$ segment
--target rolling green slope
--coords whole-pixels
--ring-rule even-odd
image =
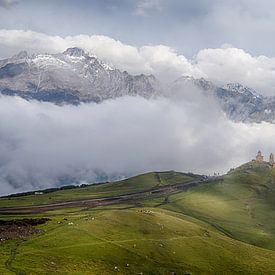
[[[195,188],[190,189],[186,192],[176,194],[169,198],[169,204],[164,206],[168,209],[181,212],[207,222],[233,238],[240,240],[259,246],[275,250],[275,168],[271,169],[266,163],[260,164],[254,162],[250,162],[232,171],[224,177],[224,181],[217,183],[211,183]]]
[[[187,182],[193,179],[195,175],[189,175],[172,171],[168,171],[166,172],[152,172],[137,176],[127,179],[115,182],[94,185],[90,185],[86,187],[74,189],[62,190],[57,191],[43,194],[44,195],[32,195],[8,198],[0,198],[0,207],[22,205],[36,205],[45,204],[70,200],[98,198],[116,196],[136,192],[147,190],[157,186]]]
[[[39,226],[43,233],[21,239],[0,242],[0,274],[163,274],[275,274],[275,169],[271,169],[269,165],[252,162],[235,169],[225,176],[223,181],[207,183],[168,195],[141,199],[137,202],[85,209],[62,209],[39,214],[25,215],[0,215],[0,219],[16,219],[24,217],[46,217],[52,220]],[[170,172],[149,173],[123,181],[71,190],[59,191],[45,195],[14,198],[8,201],[10,205],[30,204],[34,199],[36,204],[56,201],[109,196],[146,190],[156,186],[187,182],[194,179],[182,173]],[[8,202],[5,198],[1,203]]]
[[[207,225],[183,215],[176,215],[172,212],[159,209],[139,208],[126,210],[116,209],[108,209],[95,210],[84,213],[74,213],[60,217],[52,217],[52,221],[40,228],[46,230],[44,234],[30,237],[27,241],[7,244],[0,248],[2,262],[6,261],[11,257],[7,253],[7,248],[13,248],[16,256],[10,262],[10,266],[20,274],[115,274],[119,271],[122,274],[170,274],[174,272],[178,274],[228,274],[236,273],[259,274],[264,271],[268,274],[275,273],[275,252],[255,247],[235,240],[228,237]],[[62,220],[65,216],[69,220]],[[2,249],[7,245],[6,250]]]

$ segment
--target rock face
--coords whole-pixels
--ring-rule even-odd
[[[8,95],[18,95],[27,99],[35,99],[43,101],[48,101],[56,103],[71,103],[75,104],[89,101],[99,102],[105,99],[128,95],[139,95],[148,98],[152,97],[158,89],[158,82],[154,76],[137,75],[133,76],[126,72],[122,72],[109,66],[95,57],[87,55],[82,49],[76,48],[70,48],[60,54],[39,54],[30,56],[25,52],[21,52],[9,59],[0,61],[0,93]]]
[[[216,100],[229,119],[238,122],[256,122],[258,123],[263,121],[275,123],[275,97],[264,97],[260,95],[254,90],[237,83],[228,84],[222,87],[218,87],[211,82],[204,79],[195,79],[191,77],[184,76],[167,85],[163,85],[152,75],[131,75],[125,71],[123,72],[108,65],[95,57],[88,54],[83,50],[79,48],[69,48],[65,52],[57,54],[36,54],[30,56],[24,51],[8,59],[0,60],[0,93],[7,95],[17,95],[29,100],[33,99],[52,102],[58,104],[78,104],[81,102],[100,102],[107,99],[120,97],[125,95],[132,96],[138,95],[148,99],[158,95],[169,96],[180,92],[182,97],[187,89],[195,88],[201,90],[205,96],[211,96]]]
[[[226,114],[228,118],[236,122],[241,122],[250,123],[254,122],[259,123],[263,121],[273,123],[275,123],[275,97],[265,97],[259,94],[254,90],[250,88],[244,86],[238,83],[234,83],[228,84],[222,87],[218,87],[211,82],[204,79],[195,79],[191,77],[182,77],[175,81],[170,87],[170,91],[177,91],[195,87],[196,88],[202,91],[205,96],[210,96],[214,98],[218,103],[222,109]]]

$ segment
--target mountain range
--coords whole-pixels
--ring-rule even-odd
[[[28,100],[35,100],[51,102],[57,104],[78,104],[82,102],[94,102],[98,103],[104,100],[125,96],[140,96],[148,99],[160,96],[169,96],[175,92],[182,91],[183,97],[185,89],[195,88],[203,91],[203,95],[214,98],[218,103],[221,108],[226,114],[228,118],[236,122],[242,122],[249,123],[254,122],[259,123],[263,121],[273,123],[275,123],[275,97],[265,97],[251,88],[242,85],[238,83],[230,83],[221,87],[203,78],[198,79],[188,76],[183,76],[173,82],[168,84],[164,84],[153,75],[132,75],[125,71],[121,71],[98,59],[96,56],[90,55],[80,48],[69,48],[65,52],[56,54],[35,54],[29,55],[25,50],[8,59],[0,60],[0,93],[6,95],[14,95],[22,97]]]

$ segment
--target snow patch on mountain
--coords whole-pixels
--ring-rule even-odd
[[[250,96],[252,96],[256,98],[261,98],[262,96],[257,93],[254,89],[244,86],[238,83],[230,83],[228,84],[227,84],[222,87],[223,89],[237,93],[244,94]]]
[[[107,99],[111,99],[124,96],[140,96],[148,99],[160,96],[170,97],[185,96],[195,96],[197,90],[202,91],[203,96],[210,97],[214,99],[220,106],[229,119],[234,121],[251,122],[260,122],[264,121],[274,123],[275,119],[275,97],[264,97],[253,89],[242,85],[239,83],[230,83],[220,87],[216,85],[207,79],[201,78],[197,79],[190,76],[183,76],[170,83],[163,83],[157,79],[152,75],[132,75],[125,71],[121,71],[117,69],[110,64],[99,59],[94,55],[89,54],[80,48],[75,47],[66,49],[63,53],[51,54],[35,54],[29,55],[25,50],[8,59],[0,60],[0,93],[7,95],[17,95],[29,100],[47,101],[58,104],[78,104],[82,102],[101,102]]]

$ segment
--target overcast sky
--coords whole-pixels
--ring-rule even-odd
[[[82,34],[97,34],[109,36],[124,43],[136,46],[152,44],[161,44],[168,45],[189,58],[202,49],[219,47],[224,44],[230,44],[237,48],[241,48],[253,55],[260,55],[275,56],[274,38],[275,32],[275,0],[197,0],[193,1],[187,0],[82,0],[75,1],[71,0],[0,0],[0,29],[16,29],[31,30],[51,35],[63,36]]]

